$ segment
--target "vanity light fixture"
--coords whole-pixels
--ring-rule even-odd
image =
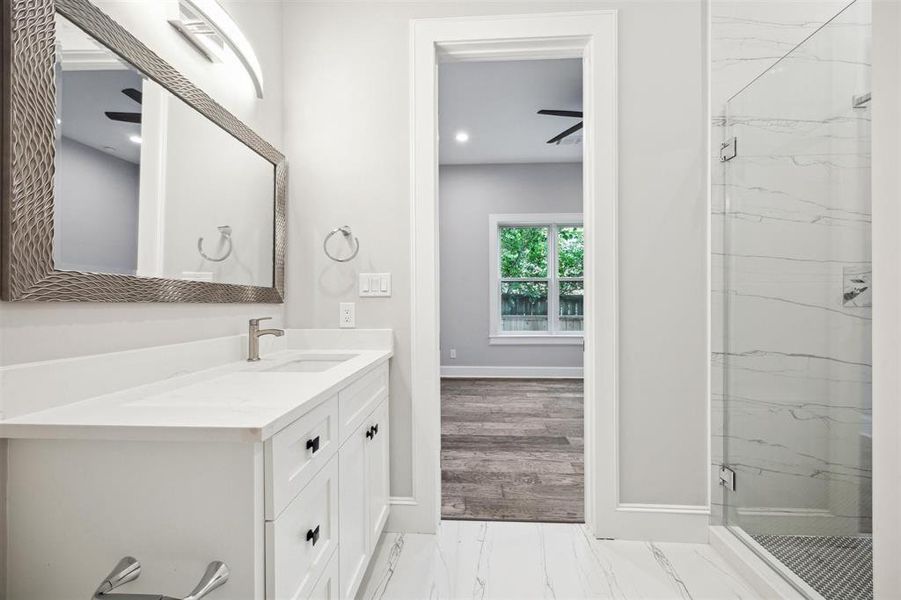
[[[455,135],[455,140],[459,143],[464,143],[468,142],[470,137],[468,132],[460,130]]]
[[[247,71],[254,85],[257,97],[263,99],[263,77],[259,62],[251,45],[237,24],[217,0],[179,0],[179,18],[168,21],[178,31],[202,54],[212,62],[222,62],[225,57],[225,47],[229,46]]]
[[[136,144],[141,144],[143,140],[141,136],[137,135],[131,135],[129,138],[130,141]]]

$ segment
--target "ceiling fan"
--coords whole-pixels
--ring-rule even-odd
[[[110,120],[129,123],[135,123],[140,124],[142,121],[142,112],[124,112],[106,111],[105,114]],[[128,88],[121,90],[121,93],[140,105],[142,102],[143,96],[141,91],[133,88]]]
[[[545,115],[569,117],[583,119],[583,111],[560,110],[547,109],[540,109],[537,114]],[[573,126],[563,131],[546,142],[548,144],[560,144],[562,140],[582,129],[584,123],[580,119],[580,122]]]

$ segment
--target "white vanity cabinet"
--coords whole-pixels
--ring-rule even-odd
[[[339,600],[356,594],[389,513],[388,351],[361,351],[344,371],[331,377],[239,369],[236,374],[195,382],[134,393],[0,424],[8,443],[8,575],[6,598],[16,600],[88,597],[120,558],[134,555],[142,564],[141,576],[116,592],[177,595],[191,589],[210,560],[225,561],[231,573],[227,583],[212,593],[209,600]],[[287,353],[269,360],[276,366],[296,357]],[[274,407],[261,417],[260,405]]]
[[[339,485],[342,491],[339,501],[339,519],[342,525],[339,538],[341,598],[353,598],[363,577],[388,515],[388,443],[387,400],[382,400],[364,422],[351,433],[339,452]]]
[[[306,415],[280,431],[265,443],[266,475],[266,600],[303,599],[316,597],[353,598],[366,571],[368,563],[388,516],[388,368],[386,364],[373,370]],[[324,576],[329,581],[319,583]]]

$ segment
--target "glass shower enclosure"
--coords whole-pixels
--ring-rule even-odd
[[[734,488],[724,492],[724,523],[807,596],[839,600],[872,598],[871,439],[871,324],[870,103],[870,4],[860,0],[850,5],[728,101],[726,110],[723,176],[725,196],[722,245],[723,338],[722,367],[724,476],[734,475]]]

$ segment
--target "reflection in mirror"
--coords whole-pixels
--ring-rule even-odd
[[[57,107],[53,257],[57,270],[122,274],[271,287],[273,283],[274,231],[274,165],[89,36],[64,17],[56,15],[57,62],[56,75]]]

